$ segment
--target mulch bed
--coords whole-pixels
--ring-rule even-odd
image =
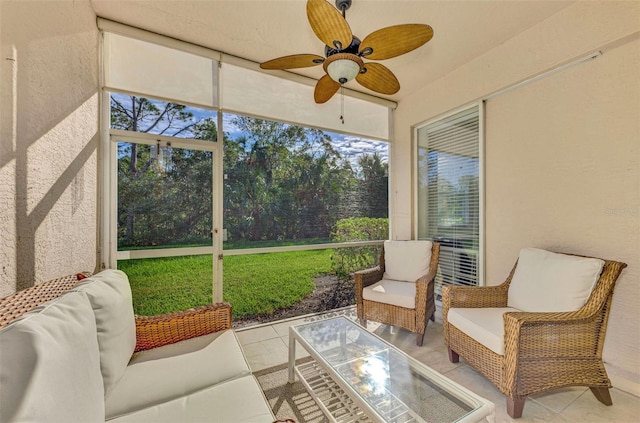
[[[239,318],[233,318],[233,328],[237,329],[264,323],[315,313],[327,311],[355,304],[355,295],[352,280],[346,281],[338,279],[336,275],[324,275],[314,279],[315,287],[312,293],[307,296],[300,302],[290,307],[278,310],[271,314],[265,315],[247,316]]]

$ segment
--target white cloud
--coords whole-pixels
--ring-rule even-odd
[[[334,133],[329,133],[332,138],[334,148],[348,160],[353,168],[359,167],[357,163],[358,157],[363,154],[372,154],[377,153],[381,158],[383,162],[388,162],[388,143],[383,141],[372,140],[351,135],[347,135]]]

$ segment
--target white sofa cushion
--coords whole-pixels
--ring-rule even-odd
[[[507,307],[517,308],[523,311],[540,312],[557,312],[574,311],[580,309],[587,301],[604,265],[604,261],[599,259],[579,257],[555,253],[533,248],[526,248],[521,250],[516,269],[509,287]]]
[[[275,419],[261,390],[253,375],[249,375],[244,377],[225,382],[190,394],[185,396],[137,411],[108,421],[115,423],[131,422],[136,423],[163,423],[188,422],[199,423],[204,422],[239,423],[272,423]]]
[[[95,316],[102,374],[104,381],[105,394],[108,395],[123,375],[136,346],[136,333],[135,320],[132,303],[132,295],[127,275],[121,271],[112,269],[103,271],[81,282],[74,290],[85,292],[91,303]]]
[[[385,272],[383,278],[393,280],[410,282],[414,282],[419,278],[429,272],[432,248],[432,242],[421,240],[399,241],[392,241],[386,240],[384,246]]]
[[[250,370],[233,330],[228,330],[137,353],[135,354],[120,381],[106,398],[106,418],[113,418],[179,398],[222,382],[250,374]]]
[[[63,422],[91,422],[104,421],[104,391],[100,366],[100,355],[97,341],[95,320],[89,300],[84,293],[70,292],[37,307],[0,331],[0,421]]]
[[[507,312],[516,312],[521,310],[506,307],[508,308],[450,308],[447,315],[447,321],[458,329],[489,349],[500,355],[504,355],[504,327],[503,314]]]
[[[363,289],[363,297],[365,300],[394,305],[411,309],[415,309],[415,302],[416,288],[415,283],[408,283],[405,281],[399,281],[387,279],[383,279],[369,286],[368,286]]]

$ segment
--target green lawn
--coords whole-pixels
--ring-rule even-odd
[[[333,250],[318,250],[229,256],[224,258],[224,300],[232,304],[234,317],[266,313],[270,313],[278,309],[287,307],[300,301],[314,289],[313,277],[332,272],[330,257]],[[176,257],[119,261],[117,266],[129,276],[133,295],[134,311],[140,315],[153,315],[182,310],[212,303],[212,256],[203,256]]]

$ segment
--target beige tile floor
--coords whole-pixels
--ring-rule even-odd
[[[407,331],[372,322],[368,323],[368,329],[410,355],[451,379],[494,403],[496,407],[496,422],[550,422],[557,423],[578,422],[583,423],[608,422],[623,423],[640,422],[640,398],[620,390],[613,388],[611,394],[614,405],[607,407],[597,401],[588,388],[576,387],[560,389],[529,397],[526,402],[522,418],[513,420],[507,416],[504,397],[494,386],[472,368],[463,362],[454,364],[449,362],[443,339],[443,331],[440,317],[437,313],[435,322],[429,322],[422,347],[415,346],[415,335]],[[237,335],[253,372],[287,362],[288,358],[288,326],[341,315],[356,320],[355,309],[351,307],[327,313],[283,321],[251,328],[239,329]],[[302,348],[296,348],[298,359],[306,354]]]

